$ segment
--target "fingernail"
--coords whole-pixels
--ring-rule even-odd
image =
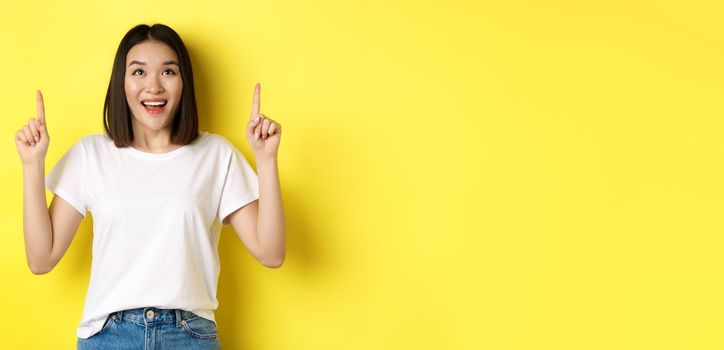
[[[259,120],[261,118],[258,116],[256,116],[254,120],[255,122]]]
[[[259,134],[256,134],[255,137],[256,140],[260,139],[259,138]]]

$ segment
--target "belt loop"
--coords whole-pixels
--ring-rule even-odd
[[[176,327],[181,327],[182,315],[181,310],[179,309],[175,309],[176,323]]]

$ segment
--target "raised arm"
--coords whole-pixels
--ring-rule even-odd
[[[29,123],[16,133],[15,142],[21,161],[23,169],[23,222],[26,258],[30,270],[35,274],[43,274],[49,272],[55,266],[65,253],[82,220],[83,216],[64,200],[56,195],[53,199],[49,209],[45,197],[45,159],[50,141],[46,125],[43,98],[41,92],[36,91],[37,118],[30,118]]]
[[[271,268],[276,268],[282,266],[286,253],[286,232],[277,162],[277,157],[281,134],[281,125],[260,113],[260,86],[257,82],[254,93],[251,117],[247,126],[246,135],[256,158],[259,183],[259,200],[252,202],[229,215],[229,221],[238,235],[251,253],[264,265]]]

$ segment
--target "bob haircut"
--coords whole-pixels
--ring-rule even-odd
[[[175,51],[179,61],[179,68],[183,84],[180,106],[172,122],[171,140],[172,144],[185,145],[189,144],[198,137],[198,116],[190,57],[179,35],[172,28],[158,23],[151,26],[140,24],[128,31],[121,41],[116,53],[104,105],[104,129],[117,147],[129,147],[134,139],[132,127],[132,118],[125,94],[126,57],[132,47],[148,40],[154,40],[162,42]]]

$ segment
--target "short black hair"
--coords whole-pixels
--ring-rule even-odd
[[[154,40],[162,42],[175,51],[179,61],[179,68],[183,84],[180,106],[172,122],[171,142],[180,145],[188,145],[198,137],[198,115],[194,87],[191,61],[185,46],[179,35],[172,28],[158,23],[151,26],[141,24],[134,27],[127,32],[119,44],[115,57],[104,105],[104,127],[107,134],[114,142],[117,147],[126,147],[130,146],[134,138],[132,127],[132,118],[125,94],[126,57],[132,47],[148,40]]]

